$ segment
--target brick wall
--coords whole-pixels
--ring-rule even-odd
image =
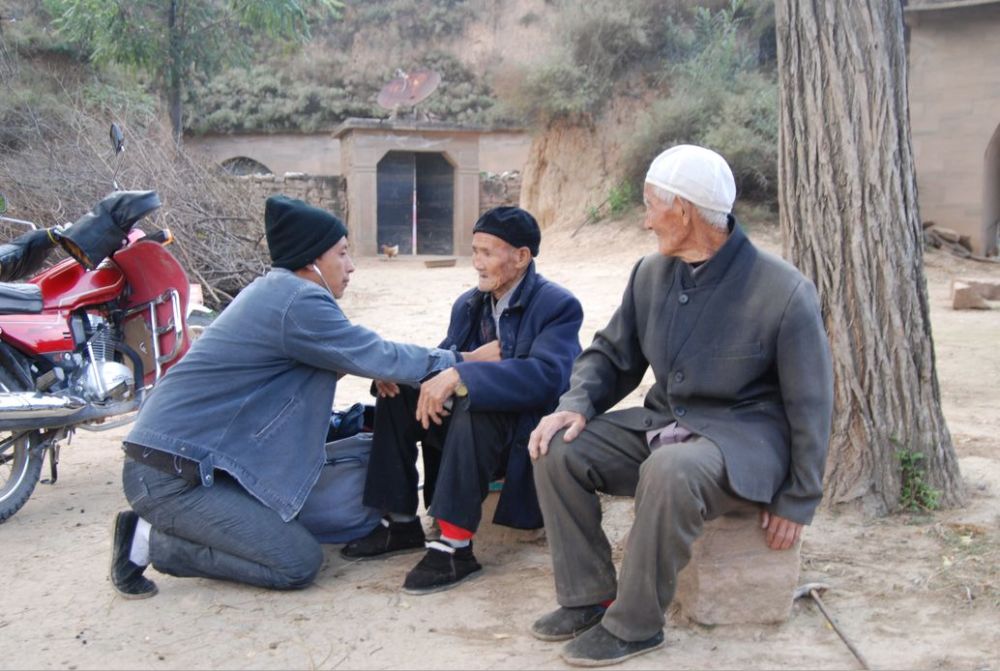
[[[251,183],[251,187],[263,200],[270,195],[281,194],[302,200],[316,206],[333,212],[346,223],[348,213],[347,209],[346,180],[343,176],[322,176],[299,173],[287,173],[283,176],[271,175],[254,175],[234,178]]]
[[[287,173],[283,176],[271,175],[256,175],[235,177],[233,178],[250,183],[252,189],[262,202],[268,196],[281,193],[336,213],[346,224],[348,220],[347,181],[344,176],[322,176],[299,173]],[[491,208],[503,205],[518,205],[521,191],[521,174],[517,170],[500,173],[480,173],[480,214]]]

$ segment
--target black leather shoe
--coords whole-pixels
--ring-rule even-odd
[[[366,536],[349,542],[341,549],[340,553],[343,558],[353,560],[370,559],[390,556],[403,553],[416,551],[424,547],[425,539],[423,528],[419,519],[408,522],[393,522],[386,518],[382,518],[380,524]]]
[[[421,595],[450,589],[469,578],[482,569],[472,552],[472,543],[465,547],[455,548],[442,541],[427,542],[427,552],[423,558],[406,576],[403,587],[404,592],[415,595]]]
[[[588,667],[605,666],[616,664],[663,647],[664,637],[662,630],[652,637],[642,641],[626,641],[615,636],[599,623],[565,645],[561,654],[564,661],[571,665]]]
[[[599,605],[591,605],[579,607],[562,607],[538,619],[531,627],[531,633],[535,638],[545,641],[561,641],[571,639],[599,623],[606,611],[606,607]]]
[[[139,516],[134,512],[130,510],[117,513],[115,519],[113,529],[112,552],[110,570],[110,579],[114,587],[121,596],[126,599],[142,599],[154,596],[158,591],[155,583],[143,576],[145,568],[130,561],[129,556]]]

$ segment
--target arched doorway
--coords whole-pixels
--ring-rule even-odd
[[[398,245],[400,254],[420,254],[449,255],[454,253],[454,168],[442,153],[390,151],[377,164],[377,228],[376,253],[380,252],[383,245]]]
[[[268,175],[273,174],[270,168],[256,160],[252,158],[244,156],[238,156],[226,160],[221,163],[222,169],[229,174],[236,176],[244,176],[258,174]]]
[[[984,240],[984,254],[989,255],[994,255],[998,253],[998,247],[1000,236],[1000,126],[998,126],[987,148],[985,155],[984,178],[984,198],[983,205],[984,219],[983,223],[985,231]]]

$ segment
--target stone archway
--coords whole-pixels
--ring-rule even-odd
[[[471,253],[472,226],[479,215],[480,177],[479,172],[479,129],[434,122],[406,122],[371,119],[348,119],[333,134],[341,143],[342,173],[347,181],[348,212],[352,243],[359,254],[378,254],[381,245],[399,245],[399,254],[413,254],[413,191],[417,191],[417,254],[442,255]],[[386,181],[380,177],[385,178],[390,173],[397,173],[396,206],[392,222],[386,220]],[[395,229],[391,235],[385,235],[388,225]],[[410,211],[403,213],[408,203]]]
[[[994,255],[998,253],[998,239],[1000,239],[1000,125],[993,134],[985,153],[983,199],[984,255]]]
[[[258,174],[268,175],[274,173],[269,167],[254,159],[246,156],[237,156],[220,162],[221,168],[229,174],[236,176],[244,176]]]

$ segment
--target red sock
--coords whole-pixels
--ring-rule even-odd
[[[614,601],[614,599],[609,599],[598,603],[606,609],[610,607],[610,606]]]
[[[448,539],[459,541],[463,541],[472,539],[475,533],[462,528],[440,519],[438,519],[438,523],[441,530],[442,536]]]

